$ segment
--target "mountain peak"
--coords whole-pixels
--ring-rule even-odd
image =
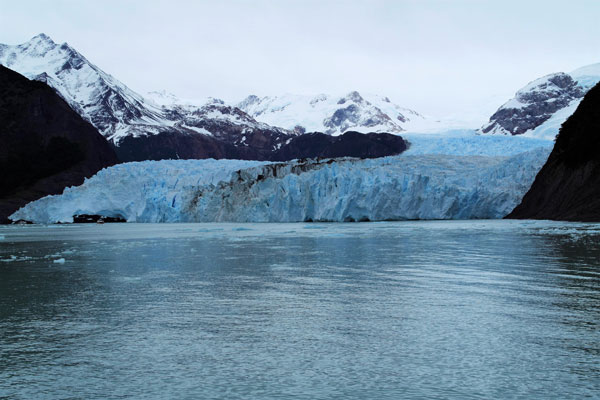
[[[347,100],[345,99],[352,101],[356,103],[360,103],[364,100],[363,98],[358,91],[352,91],[346,95],[344,100]]]
[[[16,47],[21,49],[29,53],[38,55],[42,55],[53,49],[57,46],[56,44],[50,37],[43,33],[41,33],[31,38],[29,41],[28,41],[17,46]]]
[[[252,94],[248,96],[243,100],[236,105],[239,108],[243,110],[251,106],[260,102],[262,100],[257,96]]]
[[[43,43],[54,44],[52,45],[56,44],[49,36],[44,33],[39,33],[39,34],[33,37],[29,40],[29,43],[39,43],[41,42]]]

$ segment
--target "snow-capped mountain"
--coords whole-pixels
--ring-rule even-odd
[[[157,131],[165,122],[160,109],[147,101],[143,97],[129,89],[123,84],[91,63],[82,55],[66,43],[58,44],[44,34],[40,34],[23,44],[13,46],[1,45],[0,50],[0,63],[9,68],[33,80],[43,81],[56,90],[61,97],[76,111],[98,129],[108,139],[116,143],[122,136],[146,134]]]
[[[305,96],[288,94],[280,96],[269,96],[260,98],[251,94],[236,106],[246,112],[257,120],[271,125],[278,126],[301,133],[308,132],[322,132],[332,135],[339,135],[349,130],[363,132],[385,132],[398,133],[408,130],[418,129],[426,125],[429,121],[423,116],[415,111],[401,107],[391,102],[389,98],[373,95],[364,97],[355,90],[343,96],[334,96],[323,94],[315,96]]]
[[[251,158],[261,158],[262,154],[276,149],[293,135],[284,129],[272,127],[264,123],[258,122],[238,108],[226,105],[221,101],[213,99],[202,104],[183,102],[174,97],[158,101],[145,98],[97,67],[66,43],[58,44],[44,34],[39,34],[27,42],[19,45],[0,45],[0,64],[18,72],[31,79],[43,81],[56,90],[70,106],[93,125],[116,146],[117,153],[123,161],[134,160],[179,157],[182,149],[190,150],[189,156],[197,158],[235,156],[239,153]],[[235,151],[240,146],[246,148]],[[146,143],[149,137],[152,143]],[[203,138],[193,138],[199,135]]]
[[[524,135],[549,139],[554,139],[564,121],[573,113],[588,90],[600,81],[600,64],[594,64],[575,70],[568,74],[562,72],[551,74],[535,80],[519,90],[513,98],[499,108],[490,118],[489,123],[480,128],[482,133],[510,135]]]
[[[66,43],[58,44],[43,33],[20,45],[0,45],[0,63],[32,79],[42,81],[50,86],[76,111],[99,130],[114,146],[121,161],[135,161],[170,158],[225,158],[266,160],[281,157],[281,149],[301,132],[273,126],[264,121],[258,121],[240,108],[217,99],[182,100],[167,92],[152,92],[145,98],[100,69]],[[356,126],[363,128],[365,132],[401,132],[402,128],[398,123],[420,118],[419,114],[395,106],[386,99],[377,100],[384,106],[377,107],[354,92],[341,99],[335,99],[335,108],[322,126],[311,126],[311,130],[323,130],[342,133]],[[377,152],[384,155],[397,154],[395,146]],[[313,118],[313,114],[307,115],[300,113],[289,118]],[[302,152],[294,151],[300,157],[306,157]]]

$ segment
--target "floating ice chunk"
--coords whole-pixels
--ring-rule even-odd
[[[22,261],[31,260],[34,258],[27,256],[20,257],[13,255],[11,255],[9,259],[1,259],[0,261],[3,262],[11,262]]]

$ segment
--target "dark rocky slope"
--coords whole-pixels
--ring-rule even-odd
[[[221,137],[210,136],[189,130],[180,129],[176,130],[167,128],[156,134],[135,137],[131,136],[124,137],[114,149],[122,162],[150,160],[175,159],[204,159],[208,158],[225,159],[269,160],[277,145],[291,136],[281,136],[276,132],[268,130],[257,129],[244,133],[242,142],[237,134],[238,127],[223,127],[219,132]]]
[[[506,217],[518,219],[547,219],[573,221],[600,221],[600,83],[588,92],[574,113],[562,126],[553,150],[548,160],[537,176],[532,186],[519,205]]]
[[[289,138],[279,149],[272,149],[272,133],[268,131],[255,130],[246,134],[245,144],[233,143],[197,133],[182,134],[178,132],[165,131],[158,134],[140,137],[125,137],[115,149],[121,160],[128,161],[139,161],[146,160],[148,154],[152,154],[156,160],[165,159],[201,159],[205,158],[224,159],[235,159],[269,161],[286,161],[305,158],[329,158],[342,157],[373,158],[399,154],[407,149],[407,143],[399,136],[387,133],[374,133],[364,134],[356,132],[348,132],[336,137],[321,133],[309,133]]]
[[[27,203],[47,195],[61,193],[64,187],[81,184],[85,177],[91,176],[101,169],[117,163],[117,158],[109,143],[92,125],[85,121],[51,88],[42,82],[32,81],[15,72],[0,65],[0,155],[0,222],[6,223],[8,215]]]
[[[294,138],[277,151],[271,156],[270,160],[275,161],[284,161],[293,159],[308,158],[330,158],[341,157],[374,158],[403,153],[407,148],[407,143],[399,136],[387,133],[372,133],[364,134],[352,131],[350,131],[338,136],[332,136],[318,132],[305,134]]]

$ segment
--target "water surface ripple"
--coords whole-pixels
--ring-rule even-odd
[[[10,226],[0,228],[0,398],[31,399],[177,398],[182,399],[289,398],[299,399],[498,398],[600,398],[600,225],[525,221],[447,221],[341,224],[137,224]]]

